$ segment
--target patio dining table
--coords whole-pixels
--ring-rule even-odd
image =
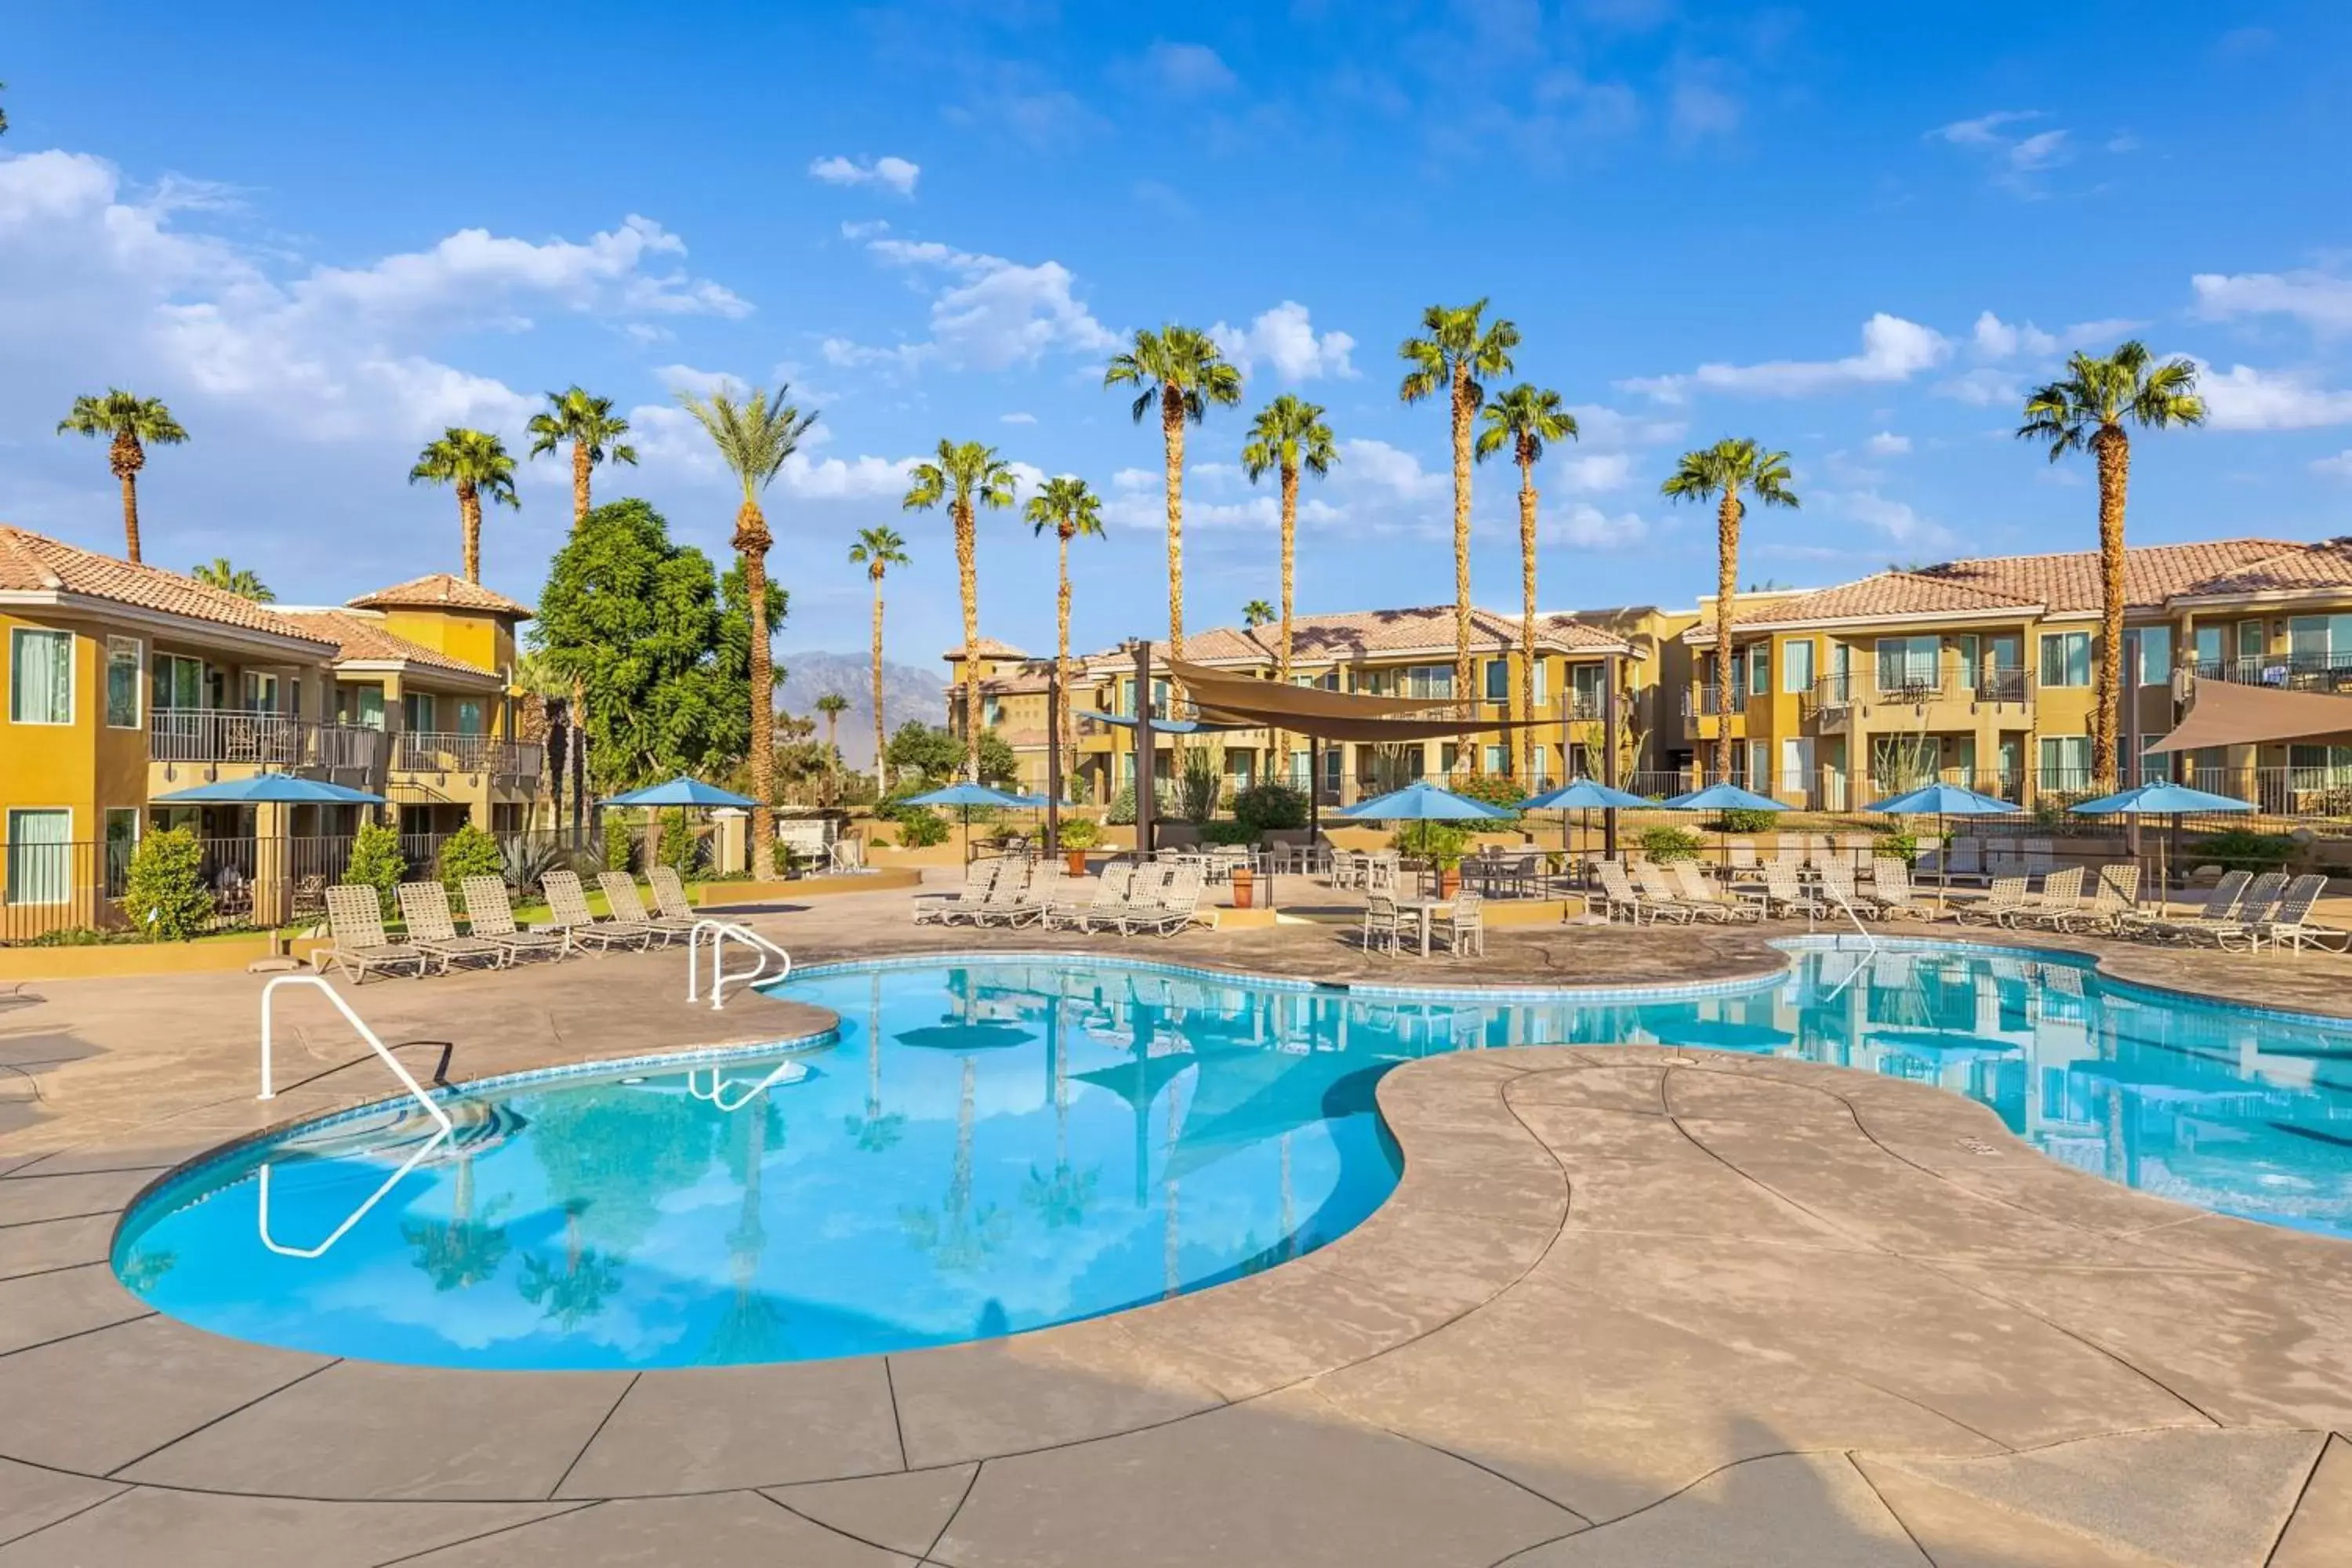
[[[1433,917],[1441,911],[1450,911],[1454,900],[1443,899],[1398,899],[1397,907],[1401,913],[1410,913],[1417,916],[1419,956],[1425,958],[1430,955],[1433,932]]]

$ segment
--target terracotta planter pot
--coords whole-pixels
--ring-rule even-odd
[[[1461,871],[1458,866],[1440,867],[1438,873],[1438,895],[1441,900],[1451,900],[1458,894],[1461,882]]]
[[[1083,877],[1087,870],[1087,851],[1082,848],[1070,848],[1065,851],[1066,863],[1068,874],[1074,877]]]
[[[1249,867],[1236,867],[1232,873],[1233,906],[1239,910],[1253,908],[1254,873]]]

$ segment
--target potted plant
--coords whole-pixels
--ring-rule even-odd
[[[1444,821],[1417,821],[1407,824],[1395,837],[1396,846],[1407,854],[1420,857],[1436,869],[1439,900],[1451,900],[1459,893],[1461,864],[1472,836],[1468,829]]]
[[[1090,817],[1076,817],[1060,823],[1058,829],[1058,844],[1065,855],[1067,869],[1071,876],[1084,876],[1087,867],[1087,851],[1101,840],[1101,826]]]

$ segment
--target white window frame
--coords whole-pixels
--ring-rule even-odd
[[[0,851],[0,905],[26,908],[55,908],[69,906],[72,901],[71,847],[75,842],[74,809],[68,805],[9,806],[0,816],[0,826],[5,826],[6,839]],[[66,851],[68,862],[62,895],[55,900],[30,900],[18,898],[17,879],[7,869],[22,840],[16,825],[19,817],[33,815],[62,815],[66,819],[66,835],[61,846]]]
[[[11,722],[29,727],[70,728],[74,724],[79,704],[79,681],[75,650],[76,634],[68,630],[30,626],[12,627],[9,641],[9,667],[7,686],[8,717]],[[16,710],[16,695],[25,638],[37,637],[66,639],[66,666],[68,676],[66,715],[62,720],[35,720],[19,718]]]
[[[1545,707],[1549,703],[1548,688],[1548,660],[1538,657],[1533,663],[1533,683],[1534,701],[1538,709]]]
[[[148,687],[150,679],[143,639],[110,634],[105,637],[105,656],[101,669],[103,684],[101,707],[105,728],[135,731],[144,727]],[[128,723],[115,723],[111,710],[111,680],[117,650],[123,647],[131,648],[132,713]]]
[[[2097,660],[2094,639],[2088,631],[2042,632],[2037,650],[2039,657],[2037,673],[2038,683],[2046,689],[2084,689],[2095,686]],[[2049,655],[2050,645],[2054,641],[2063,643],[2070,639],[2081,639],[2084,649],[2084,679],[2078,682],[2070,680],[2052,681],[2049,677],[2052,667]],[[2062,657],[2060,668],[2063,674],[2064,662]]]
[[[1787,639],[1782,646],[1781,687],[1783,693],[1801,694],[1811,691],[1817,678],[1815,654],[1816,645],[1812,637]],[[1804,676],[1801,681],[1797,677],[1800,649],[1801,649]]]

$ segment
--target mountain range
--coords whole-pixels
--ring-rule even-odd
[[[845,766],[852,770],[870,769],[874,761],[871,663],[868,655],[805,650],[778,653],[778,662],[786,673],[776,692],[779,710],[817,721],[816,738],[822,739],[824,728],[814,705],[823,696],[837,692],[851,704],[840,716],[838,736]],[[945,722],[945,683],[941,677],[929,670],[885,660],[884,668],[885,722],[892,731],[911,718],[934,725]]]

